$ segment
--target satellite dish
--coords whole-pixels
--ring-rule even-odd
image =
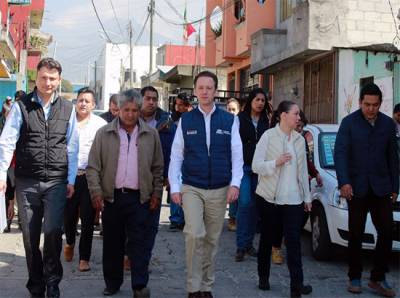
[[[222,10],[220,7],[221,6],[216,6],[213,10],[211,15],[210,20],[211,27],[213,31],[218,30],[222,23],[223,19],[223,15]]]

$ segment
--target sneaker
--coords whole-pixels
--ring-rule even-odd
[[[385,297],[394,297],[396,294],[393,288],[388,284],[386,280],[380,281],[376,281],[370,280],[368,284],[369,288],[373,289],[378,295]]]
[[[258,254],[256,249],[253,247],[249,247],[251,248],[246,249],[246,254],[252,257],[257,257]]]
[[[133,297],[136,298],[150,298],[150,290],[147,288],[145,287],[139,290],[134,290],[134,292]]]
[[[310,285],[302,285],[301,287],[293,288],[291,288],[291,298],[300,297],[303,295],[309,295],[312,291],[312,286]]]
[[[227,224],[228,231],[232,231],[232,232],[236,231],[236,219],[234,218],[229,218],[228,221],[228,226]]]
[[[271,258],[273,263],[279,265],[283,264],[284,260],[284,259],[281,248],[272,247]]]
[[[73,258],[74,254],[74,245],[71,245],[65,244],[64,249],[64,258],[66,262],[71,262]]]
[[[349,283],[347,290],[351,293],[358,294],[362,292],[361,280],[359,279],[352,279],[354,280],[350,280]]]
[[[235,259],[236,262],[242,262],[244,259],[245,254],[245,250],[241,250],[239,248],[236,252]]]

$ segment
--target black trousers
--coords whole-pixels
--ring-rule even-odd
[[[301,253],[301,232],[304,215],[304,208],[303,204],[295,205],[276,205],[268,202],[256,194],[256,200],[257,206],[260,213],[261,223],[261,229],[257,263],[258,261],[258,274],[260,278],[265,278],[269,279],[270,274],[271,254],[272,245],[277,236],[276,232],[281,225],[283,228],[283,233],[287,250],[287,263],[290,275],[290,284],[291,288],[300,288],[303,284],[303,275]]]
[[[38,180],[27,178],[16,178],[16,198],[17,198],[27,264],[29,276],[27,287],[30,292],[35,295],[39,295],[44,293],[46,285],[58,285],[62,278],[63,270],[60,260],[60,256],[62,245],[62,235],[63,217],[66,200],[66,182],[56,181],[43,182]],[[43,258],[40,248],[40,236],[43,228],[44,235]]]
[[[86,175],[81,175],[76,177],[74,194],[71,198],[67,200],[64,216],[64,229],[67,245],[74,245],[76,235],[78,218],[80,217],[81,221],[81,234],[79,244],[79,256],[80,260],[90,261],[92,245],[94,226],[95,210],[92,205],[86,177]]]
[[[370,212],[371,218],[377,232],[377,240],[374,254],[373,267],[371,272],[370,279],[376,281],[381,281],[385,279],[385,274],[388,270],[388,263],[392,248],[393,205],[389,195],[382,197],[376,196],[371,189],[365,197],[355,197],[348,202],[349,214],[348,220],[349,232],[348,261],[349,267],[348,276],[350,280],[357,279],[361,279],[363,269],[361,259],[362,238],[364,233],[367,214]]]
[[[131,283],[132,289],[141,289],[147,285],[149,278],[148,268],[157,232],[159,219],[160,209],[153,211],[149,211],[149,202],[142,204],[140,201],[140,195],[139,191],[124,193],[116,191],[114,195],[114,202],[112,203],[105,201],[104,209],[102,213],[103,235],[103,271],[106,287],[114,290],[119,289],[123,282],[123,269],[124,253],[127,254],[131,263]]]

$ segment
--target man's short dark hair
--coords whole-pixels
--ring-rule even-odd
[[[51,70],[52,69],[56,69],[58,72],[60,76],[62,72],[62,68],[60,63],[54,59],[52,58],[44,58],[38,63],[37,67],[37,71],[38,71],[43,67],[45,67]]]
[[[360,94],[360,101],[361,103],[364,99],[364,96],[367,95],[374,95],[379,97],[380,104],[382,101],[382,93],[380,89],[376,84],[373,83],[369,83],[362,87]]]
[[[188,97],[186,93],[179,93],[176,98],[177,99],[178,99],[182,100],[185,105],[189,105],[190,104],[190,100],[189,95]]]
[[[217,76],[213,73],[209,71],[203,71],[196,75],[196,76],[194,80],[194,86],[196,86],[197,80],[201,77],[207,77],[212,78],[214,82],[215,88],[216,90],[218,87],[218,80]]]
[[[113,103],[114,104],[118,106],[118,100],[120,95],[118,94],[113,94],[109,99],[109,104]]]
[[[77,96],[79,97],[80,94],[84,93],[88,93],[92,94],[94,100],[95,98],[95,94],[94,90],[89,88],[90,87],[84,87],[80,89],[79,88]]]
[[[157,89],[152,86],[146,86],[142,88],[140,92],[143,98],[143,95],[144,97],[146,91],[148,91],[155,92],[157,94],[157,98],[158,100],[159,96]]]
[[[26,94],[23,90],[19,90],[15,92],[14,97],[16,101],[20,99],[25,96],[26,96]]]
[[[395,105],[394,108],[393,113],[399,113],[400,111],[400,103],[399,103]]]

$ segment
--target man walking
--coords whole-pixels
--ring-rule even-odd
[[[67,201],[64,218],[64,226],[66,239],[66,243],[64,247],[64,257],[67,262],[71,262],[73,258],[78,219],[81,218],[81,235],[79,243],[79,271],[89,271],[90,267],[89,262],[91,254],[94,225],[95,211],[92,206],[86,176],[86,168],[88,161],[89,152],[96,133],[98,129],[107,124],[105,120],[91,112],[95,107],[95,95],[94,91],[84,86],[78,92],[76,107],[76,114],[78,123],[79,141],[78,170],[75,183],[75,192],[71,199]]]
[[[112,295],[119,291],[123,281],[123,269],[124,251],[128,256],[135,269],[131,271],[131,284],[135,298],[151,296],[147,285],[149,277],[148,269],[155,236],[154,221],[158,217],[161,202],[162,190],[163,157],[159,137],[156,131],[139,118],[142,101],[140,94],[133,90],[127,90],[118,100],[119,116],[98,131],[93,142],[86,171],[88,183],[93,205],[97,209],[102,209],[103,237],[103,271],[106,287],[103,292],[104,295]],[[126,237],[127,241],[127,252],[125,248]]]
[[[217,251],[218,240],[223,226],[226,204],[237,200],[239,193],[239,188],[243,172],[243,165],[242,146],[239,133],[238,119],[233,115],[215,106],[214,99],[218,84],[216,75],[208,71],[203,71],[196,76],[194,82],[194,90],[200,104],[196,109],[183,114],[178,126],[171,152],[171,162],[169,170],[169,176],[171,187],[171,196],[174,203],[183,205],[185,217],[185,235],[188,297],[213,297],[211,291],[214,280],[214,262]]]
[[[348,274],[349,280],[348,291],[352,293],[361,293],[362,289],[361,282],[362,267],[361,258],[361,249],[367,214],[370,212],[372,220],[377,231],[377,237],[373,267],[368,286],[382,296],[389,297],[395,296],[395,292],[385,279],[385,274],[388,269],[388,260],[390,256],[392,247],[392,229],[393,219],[392,208],[398,194],[399,186],[399,165],[397,150],[395,124],[392,119],[379,111],[382,101],[382,93],[377,85],[370,83],[362,88],[359,101],[360,109],[354,112],[343,119],[337,135],[334,154],[337,177],[341,196],[347,199],[349,216],[348,220],[349,234],[348,250],[349,254],[349,269]]]
[[[114,94],[110,97],[109,102],[109,110],[106,112],[100,115],[100,117],[104,119],[107,123],[110,123],[114,118],[118,116],[118,111],[119,111],[118,107],[118,103],[117,100],[119,95],[118,94]]]
[[[73,195],[74,185],[77,169],[78,147],[78,139],[76,117],[72,103],[59,97],[56,91],[61,79],[62,68],[58,62],[51,58],[44,58],[38,63],[37,70],[36,86],[33,92],[19,100],[13,106],[0,139],[0,191],[4,192],[6,188],[6,175],[14,150],[16,151],[16,165],[15,169],[16,183],[16,196],[18,204],[29,277],[27,287],[32,297],[44,297],[45,289],[48,297],[60,297],[58,285],[62,278],[63,271],[60,259],[62,244],[62,230],[64,209],[67,199]],[[43,257],[39,247],[42,228],[44,233]]]

